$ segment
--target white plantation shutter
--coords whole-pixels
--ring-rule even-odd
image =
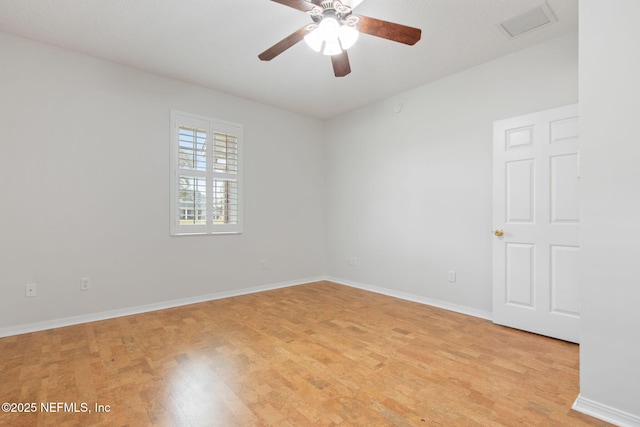
[[[171,231],[172,235],[199,234],[242,233],[241,208],[241,152],[242,126],[180,112],[172,111],[172,186],[171,209]]]

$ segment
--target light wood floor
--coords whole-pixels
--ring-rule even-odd
[[[607,425],[570,409],[578,393],[578,346],[572,344],[494,325],[488,321],[327,282],[317,283],[0,339],[0,402],[37,403],[37,413],[0,413],[1,426],[92,426],[270,426],[386,426],[564,426]],[[60,412],[43,412],[41,404],[49,405]],[[110,412],[96,412],[95,404],[103,405]]]

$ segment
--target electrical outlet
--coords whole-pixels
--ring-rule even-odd
[[[358,264],[357,257],[349,257],[348,260],[348,265],[353,266],[357,266]]]
[[[267,260],[261,260],[260,262],[261,268],[262,270],[266,270],[267,268]]]
[[[25,285],[25,293],[26,297],[35,297],[37,294],[37,288],[36,284],[29,284]]]
[[[91,279],[88,277],[83,277],[85,278],[81,278],[81,280],[80,289],[83,291],[90,290],[91,288]]]
[[[456,282],[456,272],[452,270],[448,272],[448,281],[454,283],[452,282]]]

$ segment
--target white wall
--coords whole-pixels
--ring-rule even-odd
[[[322,122],[302,116],[5,34],[0,34],[0,206],[0,328],[228,291],[301,280],[322,275],[324,268],[324,224],[322,195],[324,183]],[[243,124],[245,140],[245,219],[244,234],[231,236],[169,237],[170,129],[171,108]],[[26,283],[37,283],[38,297],[25,299]],[[93,290],[80,292],[80,277],[91,276]],[[260,259],[267,259],[268,270],[260,270]]]
[[[327,196],[327,274],[350,282],[406,294],[468,308],[489,316],[492,309],[492,127],[495,120],[578,102],[578,59],[577,34],[572,34],[520,51],[364,108],[328,123],[326,168]],[[457,270],[457,283],[447,283],[448,270]],[[358,258],[358,266],[348,266],[347,259],[352,256]],[[394,106],[403,105],[403,112],[394,113]]]
[[[600,415],[613,411],[614,421],[621,424],[640,425],[640,272],[640,143],[637,126],[640,115],[640,27],[637,22],[640,15],[640,3],[636,0],[580,0],[580,88],[581,154],[581,279],[582,301],[581,330],[581,378],[580,397],[576,405],[581,410],[594,411]],[[615,418],[626,412],[630,417]]]

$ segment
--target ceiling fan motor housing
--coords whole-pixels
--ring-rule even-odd
[[[325,2],[321,2],[320,5],[324,10],[333,9],[334,9],[334,3],[337,3],[334,1],[323,1]]]
[[[318,23],[324,19],[330,17],[335,19],[340,22],[343,21],[351,14],[352,10],[350,7],[344,5],[338,1],[325,1],[321,3],[319,7],[315,7],[309,11],[309,15],[310,14],[314,22]]]

